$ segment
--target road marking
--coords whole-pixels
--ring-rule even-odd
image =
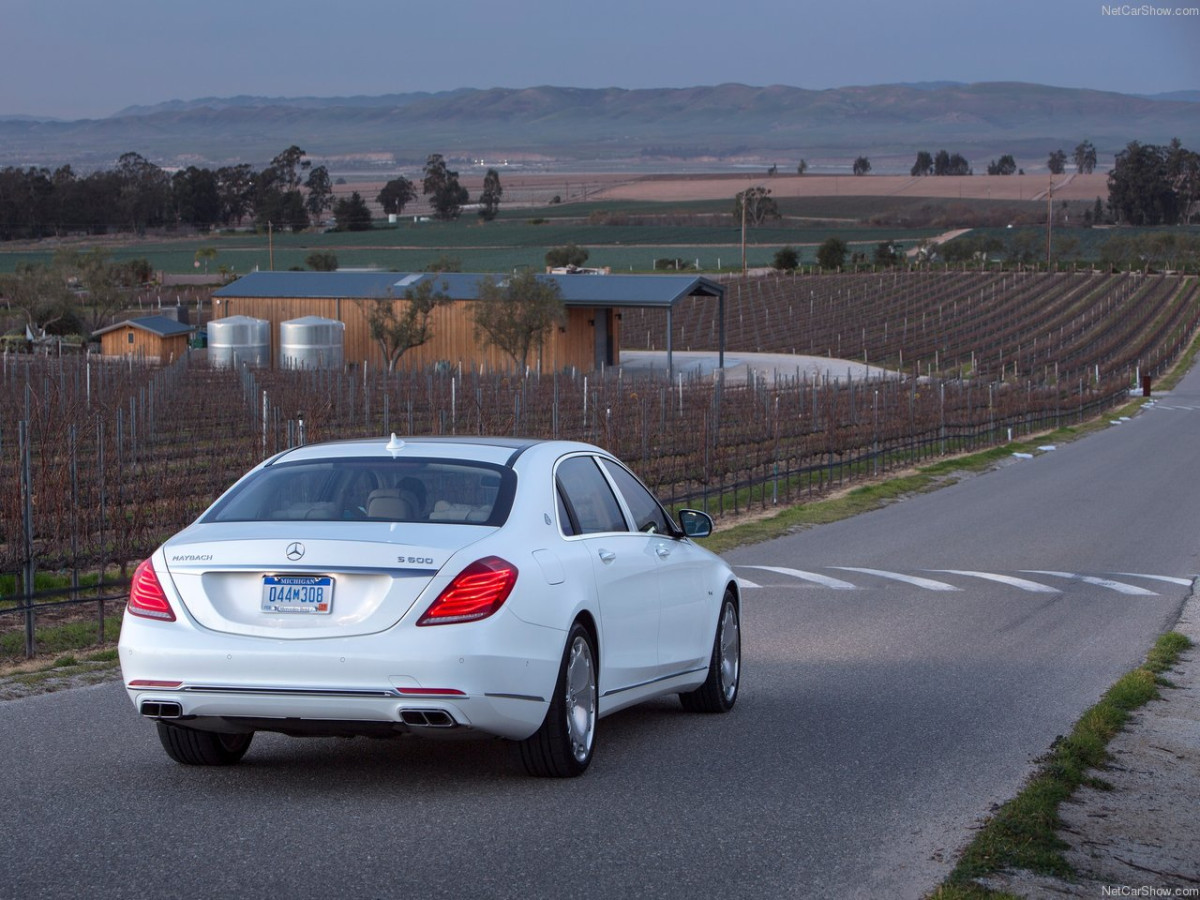
[[[799,579],[812,582],[828,588],[840,590],[852,590],[857,589],[855,585],[839,579],[810,572],[785,567],[763,566],[743,566],[739,568],[754,568],[786,575]]]
[[[746,589],[758,589],[763,586],[740,576],[736,576],[739,587]]]
[[[1138,596],[1158,596],[1156,593],[1130,584],[1097,577],[1081,575],[1074,573],[1039,570],[1023,570],[1031,574],[1041,574],[1079,581],[1113,590],[1122,594]]]
[[[1012,586],[1024,591],[1035,593],[1061,593],[1060,590],[1043,584],[1025,579],[993,573],[985,572],[961,570],[930,570],[936,572],[954,574],[984,579]]]
[[[1189,586],[1193,584],[1194,579],[1137,573],[1130,573],[1120,572],[1115,574],[1125,577],[1135,577],[1164,582],[1184,586]]]
[[[931,579],[892,572],[868,568],[835,566],[834,568],[862,573],[906,583],[932,591],[959,591],[960,589],[952,585]]]

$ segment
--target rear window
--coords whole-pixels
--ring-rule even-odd
[[[305,520],[407,522],[501,526],[509,515],[515,486],[515,474],[508,468],[473,461],[413,458],[398,460],[350,458],[278,463],[260,470],[227,493],[202,520],[206,523]]]

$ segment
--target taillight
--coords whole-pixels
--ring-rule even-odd
[[[507,599],[517,579],[518,569],[506,560],[493,556],[476,561],[468,566],[445,588],[417,622],[417,626],[459,623],[483,619],[495,613]]]
[[[136,568],[132,581],[127,609],[132,615],[166,621],[175,621],[175,615],[155,572],[150,559],[146,559]]]

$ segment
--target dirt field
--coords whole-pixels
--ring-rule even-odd
[[[775,198],[847,196],[930,197],[947,199],[1044,200],[1051,181],[1047,175],[939,177],[825,175],[777,175],[769,178],[764,171],[744,174],[656,175],[637,176],[628,173],[550,174],[527,173],[499,168],[504,193],[501,206],[543,205],[557,195],[563,202],[596,201],[673,201],[729,199],[753,184],[768,187]],[[1107,175],[1102,173],[1083,175],[1071,173],[1053,177],[1053,199],[1091,202],[1097,197],[1108,197]],[[385,182],[351,182],[335,188],[339,196],[356,190],[371,203]],[[481,191],[483,173],[472,170],[459,173],[460,181],[474,197]]]

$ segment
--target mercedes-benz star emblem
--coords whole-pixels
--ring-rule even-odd
[[[305,548],[303,544],[299,542],[293,542],[285,549],[286,557],[291,561],[298,561],[305,555]]]

